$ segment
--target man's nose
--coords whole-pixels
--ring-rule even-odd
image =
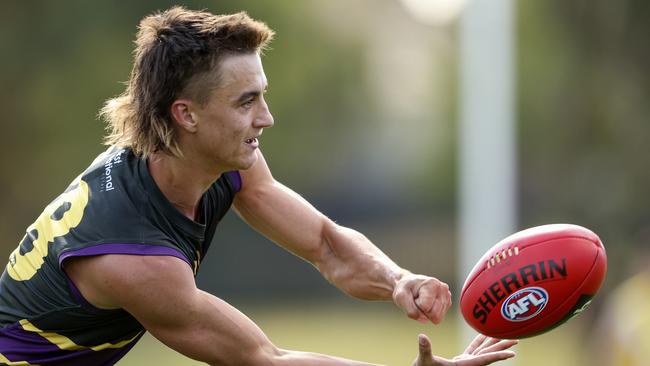
[[[262,99],[262,104],[260,112],[258,116],[255,120],[255,127],[264,128],[271,127],[274,123],[274,119],[271,113],[265,100]]]

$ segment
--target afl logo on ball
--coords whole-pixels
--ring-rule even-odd
[[[501,307],[501,311],[502,315],[506,320],[515,322],[524,321],[534,317],[542,311],[548,302],[548,293],[543,288],[537,287],[529,287],[520,290],[510,295],[503,303]]]

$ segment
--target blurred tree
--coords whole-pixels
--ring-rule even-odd
[[[270,84],[268,97],[277,125],[265,133],[262,143],[276,176],[306,196],[333,217],[347,223],[357,224],[395,255],[409,258],[411,263],[438,261],[429,268],[451,270],[446,259],[453,243],[455,192],[455,82],[454,29],[415,28],[449,39],[447,48],[438,50],[445,71],[440,78],[443,97],[441,131],[448,139],[435,159],[428,156],[413,164],[419,172],[405,177],[395,192],[377,192],[373,186],[356,186],[357,179],[370,157],[359,154],[361,143],[375,143],[374,122],[385,117],[367,79],[367,40],[360,36],[372,15],[376,26],[390,28],[407,21],[406,14],[384,12],[400,8],[391,0],[358,2],[353,15],[348,14],[351,5],[343,0],[329,2],[280,0],[271,2],[223,0],[217,1],[184,0],[184,6],[225,13],[243,10],[266,22],[279,33],[264,61]],[[586,225],[601,234],[613,264],[641,244],[635,234],[650,221],[650,211],[643,199],[650,194],[650,172],[647,157],[650,128],[648,123],[650,88],[649,3],[640,0],[604,1],[520,1],[518,5],[518,98],[522,227],[562,221]],[[146,14],[178,3],[170,0],[119,2],[4,0],[0,18],[0,105],[4,117],[0,165],[0,213],[0,250],[5,256],[16,246],[25,229],[49,201],[102,150],[103,123],[95,117],[104,100],[121,92],[130,72],[132,42],[138,21]],[[235,225],[231,231],[224,231],[221,241],[239,243],[243,229]],[[291,279],[295,267],[285,267],[286,273],[276,285]],[[395,55],[396,64],[408,66],[408,55]],[[250,248],[233,244],[231,258]],[[418,256],[422,247],[431,248],[432,256]],[[619,266],[611,266],[610,278],[616,278]],[[256,268],[269,258],[263,250]],[[400,73],[387,62],[384,72]],[[253,233],[244,240],[261,242]],[[239,263],[222,263],[234,271]],[[385,149],[400,149],[399,144],[385,145]],[[321,13],[324,6],[329,7],[328,17]]]
[[[650,78],[647,67],[650,62],[650,44],[646,41],[650,30],[650,4],[639,0],[616,1],[556,1],[547,2],[522,1],[520,15],[520,91],[522,210],[524,226],[563,221],[582,224],[598,232],[609,250],[610,262],[617,263],[636,246],[645,245],[634,240],[637,233],[650,219],[650,210],[642,198],[650,195],[650,171],[648,167],[648,144],[650,140],[649,112]],[[610,279],[619,277],[622,266],[610,266]]]

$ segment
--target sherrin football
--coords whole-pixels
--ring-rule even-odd
[[[480,259],[466,279],[461,293],[460,304],[462,315],[469,325],[480,333],[497,338],[510,339],[531,337],[553,329],[584,310],[601,286],[605,278],[607,263],[605,248],[597,235],[584,227],[568,224],[555,224],[530,228],[511,235],[495,245]]]

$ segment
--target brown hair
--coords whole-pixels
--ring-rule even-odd
[[[206,102],[212,90],[219,84],[218,68],[220,60],[226,55],[262,52],[273,38],[274,32],[264,23],[251,19],[245,12],[229,15],[214,15],[205,11],[192,11],[178,6],[168,10],[144,17],[140,23],[135,44],[133,68],[125,91],[119,96],[108,100],[98,114],[108,122],[108,134],[105,138],[105,144],[131,148],[136,155],[146,157],[154,152],[163,152],[178,156],[182,153],[175,139],[175,129],[169,106],[179,97],[188,97],[202,104]]]

